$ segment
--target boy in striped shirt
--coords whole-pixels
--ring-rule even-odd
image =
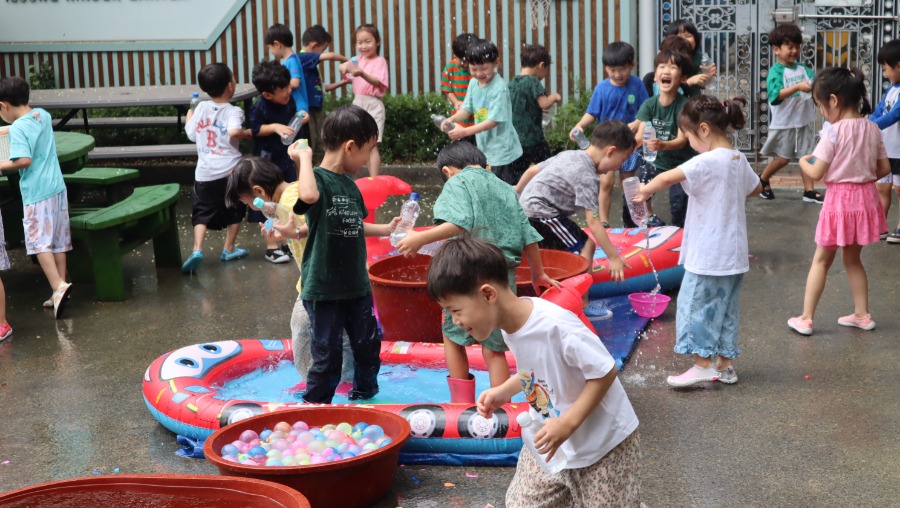
[[[457,35],[452,44],[453,59],[444,67],[441,76],[441,92],[449,101],[453,108],[453,114],[461,106],[465,98],[467,89],[472,76],[465,60],[466,48],[478,38],[473,33],[462,33]],[[474,125],[470,120],[457,122],[461,127],[468,127]],[[470,136],[464,140],[475,144],[474,136]]]

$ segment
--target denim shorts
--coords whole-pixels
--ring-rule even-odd
[[[674,352],[681,354],[695,354],[704,358],[719,356],[733,359],[741,353],[738,347],[739,315],[739,298],[744,274],[721,276],[699,275],[686,270],[678,296],[676,318],[676,332],[677,338]]]

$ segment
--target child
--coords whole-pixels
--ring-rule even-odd
[[[475,233],[502,249],[508,262],[507,283],[515,292],[515,267],[519,265],[523,254],[528,259],[535,291],[539,293],[539,287],[555,284],[544,272],[538,247],[541,237],[527,221],[513,189],[486,170],[486,157],[479,149],[464,141],[456,141],[439,151],[437,163],[446,182],[434,205],[434,221],[437,227],[423,232],[411,231],[396,247],[404,255],[414,255],[423,245],[456,236],[466,232]],[[474,403],[475,381],[469,370],[469,366],[464,347],[476,343],[468,331],[454,324],[446,312],[443,318],[444,349],[449,372],[448,380],[452,402]],[[508,350],[497,330],[483,344],[482,352],[488,367],[492,386],[498,386],[508,378],[509,367],[504,353]]]
[[[13,330],[7,320],[6,311],[6,297],[5,288],[1,280],[0,283],[0,343],[12,336]],[[5,234],[2,223],[2,217],[0,217],[0,270],[8,270],[11,266],[6,249],[5,238]]]
[[[440,91],[447,98],[455,112],[462,106],[471,77],[468,66],[465,60],[466,50],[471,43],[477,40],[476,35],[469,33],[460,33],[455,38],[452,44],[453,57],[444,68],[441,75]],[[456,124],[463,127],[469,127],[475,124],[466,120],[462,120]],[[476,143],[474,136],[470,136],[464,140],[474,144]]]
[[[260,198],[267,202],[276,202],[291,210],[298,199],[298,184],[285,182],[281,168],[266,159],[257,157],[244,157],[235,168],[230,177],[228,185],[228,197],[229,205],[240,202],[252,209],[257,210],[253,204],[254,198]],[[296,284],[298,296],[291,315],[291,327],[295,367],[304,381],[308,379],[308,373],[312,364],[311,347],[311,323],[300,294],[302,290],[302,277]],[[271,230],[267,232],[264,227],[260,228],[264,235],[273,237],[274,242],[286,239],[299,269],[301,268],[308,228],[303,217],[291,214],[290,221],[275,221]],[[348,393],[348,389],[341,390],[342,385],[347,387],[351,386],[353,378],[353,359],[347,335],[343,333],[343,364],[338,392]],[[273,62],[283,69],[279,63]]]
[[[693,48],[686,38],[681,37],[677,35],[671,35],[665,37],[660,44],[659,51],[664,51],[668,50],[680,52],[690,57],[693,51]],[[655,71],[645,74],[642,80],[649,97],[651,97],[659,94],[659,87],[655,80]],[[683,95],[690,96],[689,86],[684,81],[677,91]]]
[[[564,151],[554,157],[528,169],[517,187],[521,195],[520,202],[531,224],[544,239],[538,244],[541,248],[567,251],[578,254],[592,262],[597,244],[606,254],[610,261],[609,269],[612,280],[619,281],[624,279],[624,259],[613,246],[605,228],[597,216],[599,187],[601,175],[614,171],[631,155],[635,145],[634,135],[627,125],[619,120],[601,122],[593,131],[591,145],[585,150]],[[597,242],[592,241],[582,229],[570,217],[580,208],[584,210],[587,224]],[[612,316],[606,307],[587,306],[587,298],[585,294],[585,314],[593,317]]]
[[[648,95],[639,78],[631,74],[635,64],[635,49],[627,42],[612,42],[604,49],[602,58],[604,70],[609,77],[598,84],[595,88],[585,114],[572,130],[582,131],[586,128],[593,125],[595,121],[620,120],[636,128],[636,115]],[[603,172],[600,178],[600,188],[598,202],[598,210],[599,220],[603,227],[608,228],[612,189],[615,181],[615,172]],[[634,151],[622,166],[619,172],[619,181],[626,178],[640,166],[641,157],[639,151]],[[633,226],[627,206],[623,207],[623,220],[626,226]],[[571,132],[570,139],[575,140]]]
[[[273,162],[279,169],[285,182],[296,182],[296,169],[281,138],[291,137],[295,134],[289,125],[296,113],[296,109],[290,86],[291,79],[288,69],[278,62],[265,60],[254,66],[252,73],[252,82],[262,97],[250,107],[249,122],[254,141],[253,154]],[[266,244],[265,259],[274,264],[286,263],[290,261],[290,255],[287,246],[280,246],[272,235],[263,234]],[[247,219],[248,223],[259,223],[265,221],[265,217],[258,211],[251,208]]]
[[[664,188],[680,183],[691,198],[691,205],[688,209],[679,263],[685,266],[685,274],[678,297],[675,353],[694,355],[695,364],[681,375],[668,377],[667,382],[674,387],[683,387],[716,380],[733,385],[738,379],[732,362],[738,354],[739,297],[743,276],[749,269],[745,204],[747,196],[759,193],[762,188],[758,178],[744,155],[733,147],[727,133],[728,126],[740,130],[746,122],[741,108],[747,103],[741,98],[720,102],[718,98],[702,95],[690,99],[680,113],[680,124],[692,147],[700,154],[670,171],[664,172],[642,187],[635,201],[639,202]]]
[[[685,94],[689,97],[699,95],[709,82],[717,73],[717,69],[714,63],[704,68],[702,64],[703,52],[700,44],[701,36],[692,21],[688,19],[678,19],[669,25],[664,37],[676,36],[685,40],[690,46],[689,55],[691,62],[691,68],[685,76]]]
[[[327,86],[323,89],[318,64],[323,61],[331,61],[346,62],[348,58],[333,52],[326,52],[332,41],[332,36],[322,25],[313,25],[303,32],[301,42],[303,46],[299,56],[303,70],[309,108],[309,121],[304,127],[308,134],[309,143],[313,151],[313,161],[320,161],[324,153],[321,141],[321,126],[324,119],[323,104],[323,93],[340,85],[334,84]]]
[[[497,247],[483,241],[466,236],[450,241],[437,253],[428,270],[427,287],[430,296],[444,308],[458,326],[469,329],[478,342],[486,340],[495,328],[501,329],[503,338],[515,356],[519,372],[500,385],[482,392],[478,399],[477,408],[482,417],[491,418],[495,410],[520,391],[525,392],[531,418],[542,418],[543,428],[534,438],[539,452],[551,459],[561,448],[569,457],[565,470],[551,475],[543,470],[532,453],[524,448],[520,455],[515,475],[506,495],[506,507],[513,508],[544,506],[608,506],[637,508],[640,504],[641,452],[637,417],[617,376],[615,361],[595,334],[570,312],[540,298],[518,298],[506,285],[507,259]]]
[[[495,72],[499,62],[499,54],[495,45],[488,40],[480,39],[468,46],[466,60],[473,78],[469,83],[464,102],[457,112],[445,121],[445,125],[467,119],[474,114],[475,125],[471,127],[455,127],[447,133],[451,140],[458,140],[474,134],[479,148],[485,155],[492,171],[504,181],[513,186],[517,183],[526,168],[521,161],[522,150],[517,133],[512,123],[513,117],[508,87],[504,79]]]
[[[372,399],[378,392],[377,376],[380,366],[380,338],[373,310],[373,302],[366,264],[366,248],[364,236],[388,236],[396,227],[400,217],[395,217],[390,224],[375,225],[363,222],[366,212],[362,197],[351,176],[357,175],[377,142],[378,124],[366,111],[356,105],[347,105],[338,108],[326,117],[322,129],[325,156],[320,166],[313,168],[311,149],[299,149],[296,142],[288,151],[298,168],[298,199],[293,207],[293,213],[305,216],[309,231],[301,268],[303,284],[301,296],[312,326],[312,366],[309,371],[306,391],[301,395],[305,402],[330,403],[340,381],[342,359],[341,336],[345,330],[349,338],[355,365],[353,388],[348,395],[350,400]]]
[[[557,93],[548,94],[542,83],[549,75],[550,55],[546,48],[540,45],[523,44],[521,55],[521,74],[510,81],[508,87],[512,110],[513,123],[522,147],[522,164],[528,165],[535,164],[551,157],[551,149],[544,136],[542,125],[543,112],[562,100],[561,95]]]
[[[303,125],[309,121],[309,104],[307,94],[307,87],[300,57],[294,53],[293,46],[294,40],[292,32],[285,25],[275,24],[268,29],[265,38],[265,44],[271,55],[278,59],[289,71],[291,92],[295,105],[297,113],[301,114]],[[294,132],[291,136],[295,137],[298,133]]]
[[[235,92],[236,83],[230,69],[223,63],[213,63],[202,68],[197,76],[199,87],[213,99],[201,102],[194,110],[187,111],[185,129],[188,139],[197,144],[198,156],[195,178],[192,212],[193,240],[192,252],[182,267],[182,272],[188,274],[195,273],[203,259],[202,245],[207,229],[226,229],[226,239],[220,258],[223,262],[247,257],[247,250],[235,247],[235,242],[245,211],[243,206],[228,208],[225,203],[226,189],[229,175],[241,156],[238,146],[239,139],[248,139],[252,137],[250,130],[242,128],[243,110],[229,103]]]
[[[807,280],[802,315],[788,319],[788,326],[803,335],[811,335],[815,310],[824,289],[827,273],[834,259],[837,248],[841,248],[842,259],[854,300],[854,313],[837,319],[839,325],[871,330],[877,326],[869,314],[867,277],[860,256],[863,245],[879,242],[879,233],[888,229],[884,213],[874,182],[890,173],[891,169],[881,133],[877,125],[864,117],[871,112],[862,71],[856,68],[849,69],[832,67],[819,71],[813,84],[812,93],[821,113],[832,125],[829,135],[823,137],[812,154],[800,158],[800,169],[815,181],[824,179],[828,190],[818,223],[815,238],[817,247]]]
[[[377,28],[371,24],[361,24],[355,32],[355,41],[357,53],[356,62],[344,62],[339,69],[347,76],[343,83],[352,82],[352,90],[354,95],[353,104],[362,108],[374,118],[378,127],[377,142],[382,143],[385,121],[385,110],[382,100],[389,86],[389,79],[387,62],[380,54],[381,37]],[[380,173],[381,161],[380,153],[376,144],[371,152],[367,167],[370,178],[376,176]]]
[[[0,171],[18,171],[20,178],[19,186],[24,207],[23,220],[27,255],[35,255],[53,291],[50,301],[44,303],[45,307],[53,307],[56,320],[61,317],[73,285],[65,282],[66,270],[66,252],[72,250],[67,194],[56,152],[56,145],[52,130],[52,119],[47,110],[29,107],[30,91],[28,82],[19,77],[0,78],[0,118],[9,124],[10,160],[0,162]],[[5,254],[0,261],[0,269],[9,268]]]
[[[880,180],[876,184],[886,217],[891,205],[891,186],[900,201],[900,124],[897,123],[900,118],[900,107],[897,107],[900,96],[900,40],[895,40],[887,43],[879,50],[878,60],[884,75],[893,85],[885,92],[870,118],[881,129],[891,168],[891,173]],[[900,222],[894,232],[888,233],[886,229],[880,236],[889,243],[900,244]]]
[[[780,24],[769,35],[769,43],[776,58],[776,62],[769,71],[767,82],[767,95],[771,107],[767,140],[761,150],[761,155],[774,157],[764,170],[760,177],[763,187],[760,197],[764,199],[775,199],[770,184],[771,177],[793,159],[798,158],[811,152],[815,135],[812,124],[815,120],[815,106],[810,95],[813,71],[801,64],[797,63],[802,43],[802,33],[799,27],[793,24]],[[800,172],[804,186],[803,201],[813,203],[823,203],[823,196],[814,190],[813,180],[804,172]]]

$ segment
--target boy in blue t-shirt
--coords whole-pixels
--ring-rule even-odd
[[[602,59],[605,72],[609,77],[596,86],[585,114],[571,131],[582,131],[589,126],[593,126],[595,121],[621,120],[634,130],[637,126],[636,115],[644,101],[649,97],[641,80],[632,74],[635,63],[635,49],[627,42],[612,42],[604,49]],[[611,195],[615,180],[615,172],[609,172],[600,176],[599,211],[599,218],[604,227],[609,227],[609,213],[611,205]],[[630,176],[640,165],[640,150],[635,150],[623,164],[619,172],[619,181]],[[623,220],[626,226],[633,226],[627,207],[623,202]],[[574,137],[570,133],[570,137],[574,142]]]
[[[878,52],[877,59],[882,69],[883,74],[891,83],[891,87],[886,90],[870,118],[881,129],[891,168],[891,173],[876,182],[886,217],[891,207],[891,187],[900,202],[900,103],[900,57],[900,40],[894,40],[886,43]],[[900,222],[893,232],[881,232],[881,237],[889,243],[900,244]]]
[[[23,221],[27,254],[36,256],[53,292],[49,301],[52,305],[55,318],[60,318],[73,284],[65,282],[66,262],[66,252],[72,250],[67,194],[57,155],[50,113],[40,108],[29,107],[30,90],[27,81],[19,77],[9,77],[0,80],[0,118],[9,123],[10,161],[0,162],[0,171],[18,171],[20,176],[20,187],[24,209]]]
[[[307,91],[309,121],[301,131],[301,137],[309,138],[309,144],[313,151],[313,161],[321,161],[324,151],[321,142],[321,127],[324,119],[323,104],[323,93],[335,89],[341,85],[333,84],[323,87],[318,67],[320,61],[331,61],[344,62],[349,61],[346,57],[334,52],[326,52],[333,40],[331,35],[322,25],[313,25],[304,32],[301,39],[302,49],[298,55],[300,59]]]
[[[274,24],[266,31],[265,44],[271,55],[279,59],[284,66],[289,70],[291,79],[290,84],[297,113],[301,113],[304,125],[309,121],[309,106],[305,81],[300,57],[293,50],[294,37],[291,31],[284,24]],[[294,136],[298,135],[295,131]]]

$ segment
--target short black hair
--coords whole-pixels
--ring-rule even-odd
[[[430,298],[437,301],[453,295],[470,295],[476,292],[482,284],[489,283],[502,287],[508,287],[508,265],[506,257],[498,247],[486,241],[473,237],[468,233],[464,233],[457,238],[449,240],[437,251],[429,266],[427,274],[427,291]]]
[[[900,39],[893,40],[886,43],[878,50],[877,61],[880,64],[886,64],[891,67],[895,66],[898,63],[900,63]]]
[[[661,51],[666,51],[668,50],[681,52],[691,58],[692,56],[692,49],[689,42],[685,39],[676,35],[668,35],[661,41],[659,49]]]
[[[780,47],[786,42],[797,44],[799,47],[803,42],[802,31],[798,25],[791,23],[784,23],[776,26],[768,35],[768,42],[771,47]]]
[[[600,148],[605,148],[613,145],[617,149],[632,151],[636,145],[636,140],[634,135],[628,125],[619,120],[601,121],[595,128],[591,138],[591,145]]]
[[[233,79],[233,75],[228,66],[223,63],[214,63],[204,66],[198,73],[197,78],[200,89],[213,98],[221,97]]]
[[[277,23],[268,28],[265,37],[265,45],[273,45],[276,41],[287,47],[293,47],[294,39],[292,32],[287,26]]]
[[[437,167],[442,178],[446,181],[447,177],[443,173],[442,168],[448,166],[462,169],[468,166],[476,166],[487,167],[487,159],[483,152],[475,146],[466,141],[458,140],[447,145],[440,150],[437,156]]]
[[[661,64],[671,62],[675,64],[681,71],[683,79],[690,76],[693,70],[693,64],[690,55],[683,53],[685,52],[669,49],[659,51],[654,59],[654,69]]]
[[[496,45],[490,41],[485,39],[478,39],[468,46],[466,53],[466,61],[470,64],[478,65],[497,62],[499,55]]]
[[[277,89],[281,89],[290,85],[291,78],[289,70],[279,62],[274,60],[264,60],[254,66],[251,77],[254,86],[260,94],[267,92],[274,93]]]
[[[330,44],[333,40],[332,36],[322,25],[312,25],[303,32],[301,40],[301,45],[306,46],[312,43],[325,44]]]
[[[457,35],[454,39],[452,45],[452,51],[455,57],[461,60],[465,60],[467,50],[470,44],[477,40],[477,36],[471,33],[464,32]]]
[[[252,188],[259,185],[269,196],[273,196],[277,188],[284,180],[283,173],[277,165],[266,159],[256,156],[243,156],[232,171],[228,179],[226,190],[226,203],[228,207],[235,208],[241,201],[241,197],[252,195]]]
[[[28,82],[20,77],[13,76],[0,79],[0,101],[8,103],[13,106],[24,106],[28,104],[30,96],[30,88]]]
[[[609,43],[604,49],[602,56],[602,62],[604,66],[611,67],[617,67],[631,65],[635,63],[635,50],[633,46],[627,42],[618,41]]]
[[[697,28],[691,20],[682,18],[674,21],[670,24],[665,33],[665,37],[672,36],[678,36],[681,32],[686,32],[692,35],[695,42],[696,48],[699,48],[701,44],[701,36]]]
[[[522,47],[520,59],[521,66],[530,68],[535,67],[542,63],[548,68],[551,64],[551,57],[548,50],[544,46],[537,44],[523,44]]]
[[[346,141],[353,141],[361,147],[378,136],[378,126],[374,118],[366,111],[360,107],[352,104],[347,104],[337,108],[328,115],[323,123],[321,140],[326,151],[338,150]]]

